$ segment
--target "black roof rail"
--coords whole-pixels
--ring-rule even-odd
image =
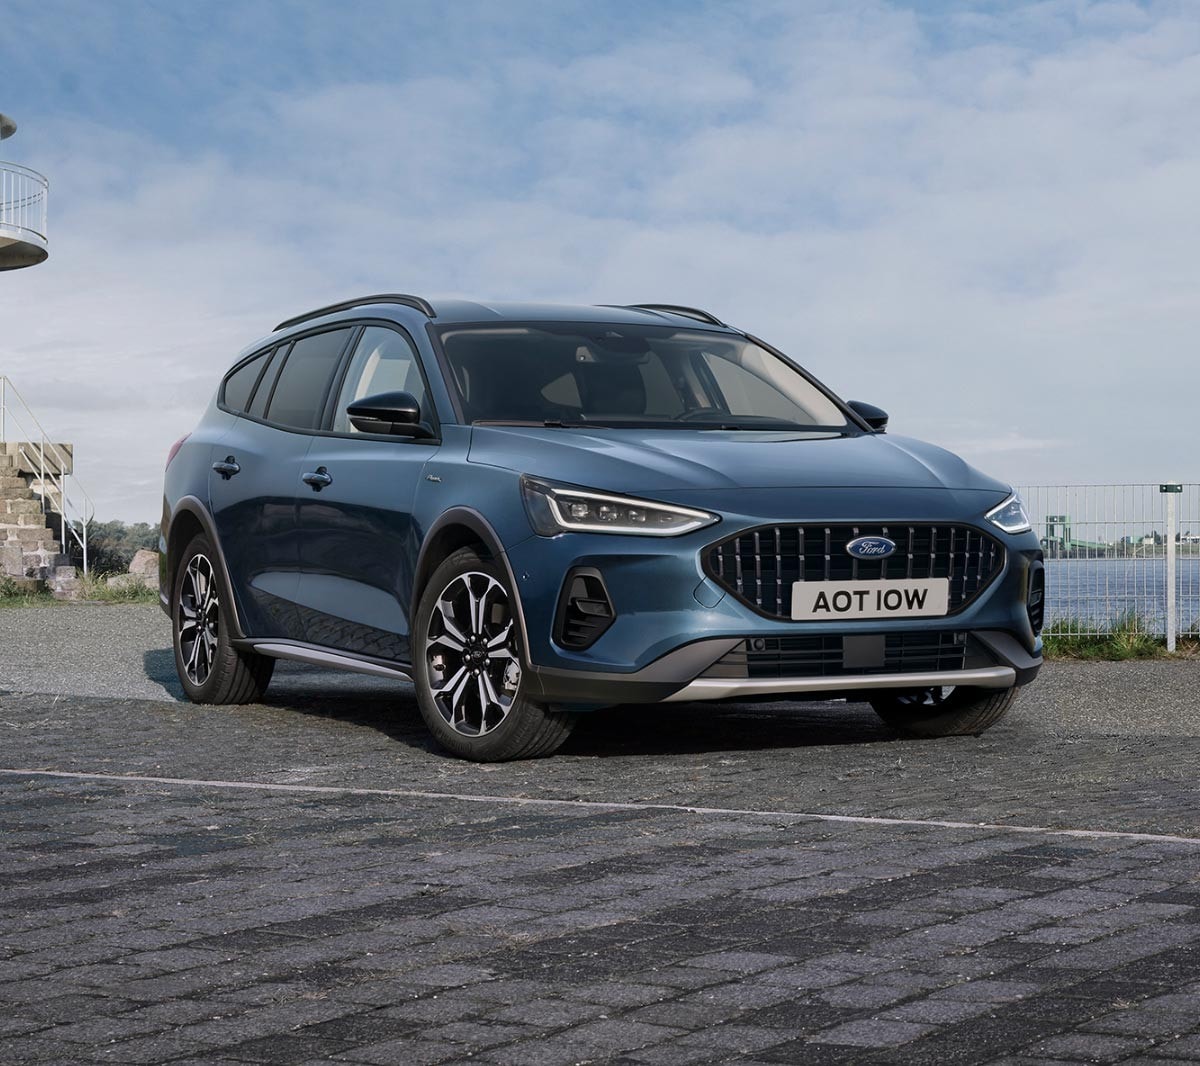
[[[363,305],[387,303],[404,305],[420,311],[430,318],[436,318],[436,312],[428,301],[418,296],[391,293],[371,295],[348,300],[313,310],[286,320],[275,327],[276,331],[296,325],[305,321]]]
[[[688,306],[660,303],[640,303],[627,306],[633,309],[637,309],[653,311],[662,311],[693,318],[706,323],[721,326],[727,325],[710,312]]]

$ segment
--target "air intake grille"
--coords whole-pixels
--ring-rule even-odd
[[[567,575],[560,598],[556,624],[556,639],[561,646],[577,650],[589,648],[615,621],[615,612],[599,572],[590,568],[575,568]]]
[[[1031,568],[1027,602],[1027,610],[1032,629],[1035,636],[1040,634],[1043,628],[1045,611],[1045,574],[1043,566],[1038,562]]]
[[[966,634],[950,632],[892,633],[877,638],[881,643],[879,663],[874,666],[849,665],[845,662],[844,639],[840,636],[790,636],[771,638],[751,638],[744,641],[711,666],[702,676],[710,678],[806,678],[951,671],[965,669],[968,659],[968,639]],[[971,659],[990,665],[976,653]]]
[[[709,548],[704,562],[709,575],[742,602],[771,617],[790,618],[793,582],[949,578],[949,607],[951,614],[969,604],[1002,570],[1005,558],[1003,545],[978,529],[961,525],[796,525],[763,527],[738,534]],[[861,536],[884,536],[897,543],[897,551],[887,559],[856,560],[845,552],[846,543]]]

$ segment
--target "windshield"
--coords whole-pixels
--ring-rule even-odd
[[[722,333],[651,326],[568,323],[541,323],[524,325],[449,327],[439,332],[453,388],[466,422],[698,429],[810,430],[858,432],[837,403],[788,363],[746,338]]]

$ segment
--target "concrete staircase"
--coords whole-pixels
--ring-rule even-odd
[[[22,472],[15,449],[11,452],[0,449],[0,575],[27,591],[49,590],[58,599],[75,599],[80,594],[81,586],[75,567],[70,565],[43,509],[42,503],[32,490],[29,477]]]

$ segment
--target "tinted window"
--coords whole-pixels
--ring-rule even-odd
[[[222,401],[227,408],[238,412],[244,411],[258,377],[264,365],[266,355],[261,355],[237,369],[226,378],[222,395]]]
[[[271,395],[272,386],[280,365],[288,349],[286,344],[273,351],[262,374],[246,411],[251,416],[257,418],[264,418],[266,405]]]
[[[371,326],[365,329],[356,347],[335,407],[333,430],[340,432],[359,432],[350,423],[345,409],[355,401],[384,392],[402,391],[410,393],[419,403],[423,417],[428,418],[424,384],[415,351],[404,335],[390,328]]]
[[[326,390],[340,354],[351,330],[345,329],[313,335],[294,342],[278,377],[267,414],[268,420],[298,429],[315,429],[318,424]]]

